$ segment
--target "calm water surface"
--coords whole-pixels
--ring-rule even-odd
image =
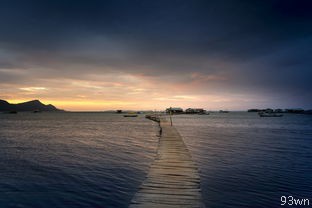
[[[31,208],[60,207],[64,208],[79,207],[127,207],[132,197],[141,183],[155,154],[158,140],[157,135],[158,125],[142,117],[134,118],[125,118],[118,114],[95,113],[20,113],[16,115],[0,114],[0,207],[27,207]]]
[[[145,119],[143,115],[136,118],[125,118],[118,114],[96,113],[20,113],[16,115],[0,114],[0,207],[25,207],[29,208],[54,207],[68,208],[85,207],[127,207],[132,197],[143,180],[155,155],[158,139],[157,134],[158,128],[156,124]],[[203,196],[207,207],[280,207],[280,196],[285,195],[291,195],[298,198],[309,198],[312,206],[312,116],[298,115],[286,115],[281,118],[261,118],[253,113],[230,113],[226,114],[214,113],[207,116],[196,116],[180,115],[173,118],[174,124],[183,137],[200,169]]]
[[[194,160],[199,164],[204,198],[207,207],[281,207],[280,197],[290,195],[296,198],[309,198],[311,207],[312,205],[312,116],[308,115],[286,115],[280,118],[261,118],[254,113],[232,113],[226,114],[214,113],[207,116],[187,116],[183,115],[174,117],[174,124],[191,150]]]

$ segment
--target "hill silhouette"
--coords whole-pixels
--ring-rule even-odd
[[[54,106],[50,104],[46,105],[42,103],[38,100],[34,100],[26,102],[15,104],[11,104],[4,100],[0,100],[0,111],[4,112],[7,111],[61,111]]]

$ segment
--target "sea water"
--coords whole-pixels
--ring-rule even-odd
[[[173,117],[173,123],[183,137],[200,169],[201,185],[206,206],[210,208],[225,207],[285,207],[292,202],[288,201],[282,206],[281,196],[291,196],[295,199],[309,199],[311,207],[312,205],[312,115],[302,115],[286,114],[282,117],[260,117],[255,113],[234,113],[213,113],[209,115],[177,116]],[[294,203],[293,205],[287,207],[294,207]]]
[[[157,135],[158,127],[155,123],[146,119],[142,116],[135,118],[125,118],[119,114],[95,113],[19,113],[15,115],[7,114],[0,114],[0,207],[54,208],[58,207],[67,208],[82,207],[86,208],[101,207],[127,207],[146,174],[147,170],[155,155],[158,141]]]
[[[144,179],[155,156],[157,148],[159,130],[156,123],[146,119],[141,115],[135,118],[124,118],[121,114],[99,113],[20,113],[16,114],[0,114],[0,208],[12,207],[47,208],[54,207],[69,208],[84,207],[88,208],[127,207],[133,196]],[[200,170],[202,192],[204,201],[207,207],[281,207],[281,196],[292,196],[296,199],[309,199],[312,206],[312,155],[311,151],[312,143],[312,116],[287,114],[283,117],[277,118],[262,118],[254,113],[233,113],[212,113],[208,115],[181,115],[173,116],[173,123],[182,136]]]

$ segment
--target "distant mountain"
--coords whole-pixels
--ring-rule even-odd
[[[16,104],[11,104],[4,100],[0,100],[0,111],[4,112],[7,111],[61,111],[49,103],[49,105],[46,105],[42,103],[38,100],[34,100],[22,103]]]

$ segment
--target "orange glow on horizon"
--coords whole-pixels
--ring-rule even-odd
[[[71,111],[90,111],[94,110],[96,111],[111,110],[115,110],[116,108],[117,107],[123,109],[129,109],[127,108],[136,104],[132,102],[122,101],[78,101],[58,100],[50,100],[40,99],[40,103],[41,102],[46,105],[48,104],[52,104],[54,106],[59,109]],[[20,103],[29,101],[31,100],[23,100],[17,99],[15,100],[6,100],[10,103],[15,103],[13,104]]]
[[[11,103],[21,103],[37,99],[46,104],[51,104],[57,108],[69,111],[98,111],[115,110],[119,109],[124,110],[164,110],[169,107],[194,108],[203,108],[207,110],[218,110],[222,109],[233,110],[241,110],[250,108],[250,103],[257,103],[265,106],[266,99],[248,94],[241,94],[229,92],[225,90],[214,91],[214,85],[227,79],[220,75],[214,75],[207,76],[197,73],[181,75],[179,79],[172,81],[172,77],[168,80],[159,78],[155,78],[136,74],[119,74],[114,76],[110,74],[103,76],[97,78],[100,80],[78,80],[72,79],[50,80],[45,80],[35,85],[16,85],[6,86],[6,89],[0,97],[5,100]]]
[[[157,110],[162,111],[169,107],[180,107],[184,109],[189,108],[203,108],[207,110],[218,110],[222,109],[231,110],[244,110],[248,108],[248,104],[247,106],[242,108],[241,105],[243,101],[234,97],[228,96],[206,96],[177,95],[175,96],[167,96],[159,97],[161,96],[150,97],[146,96],[130,98],[132,97],[127,98],[129,99],[124,98],[124,100],[86,100],[82,99],[78,100],[62,100],[39,98],[40,101],[44,104],[51,104],[57,108],[68,111],[98,111],[115,110],[119,109],[124,110]],[[26,98],[24,99],[6,99],[10,103],[21,103],[36,99],[30,99]]]

